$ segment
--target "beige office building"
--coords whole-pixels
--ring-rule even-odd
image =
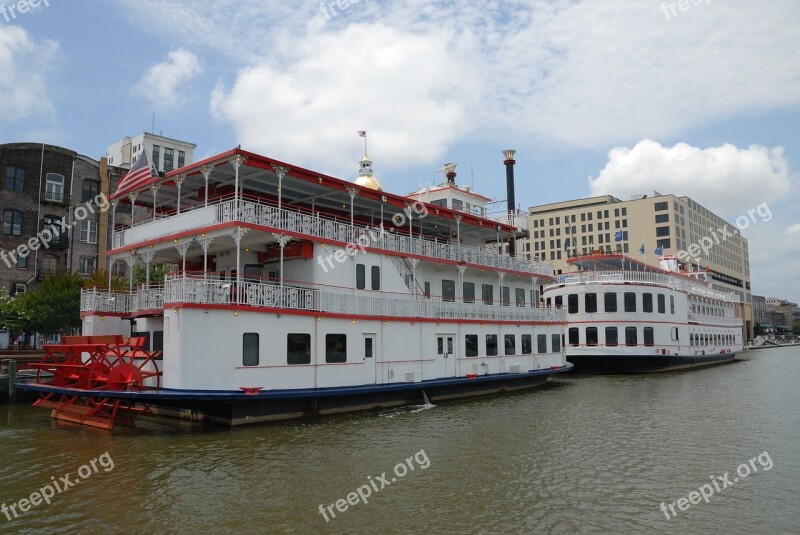
[[[744,319],[745,339],[752,338],[752,305],[748,245],[735,225],[727,222],[690,198],[656,193],[652,196],[642,195],[626,202],[609,195],[536,206],[529,208],[529,239],[519,241],[519,251],[552,262],[557,274],[575,271],[580,267],[567,263],[567,258],[596,253],[621,253],[655,267],[660,266],[660,254],[676,255],[689,270],[710,269],[714,287],[738,293],[742,303],[740,313]]]

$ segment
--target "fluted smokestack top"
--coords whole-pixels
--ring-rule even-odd
[[[505,159],[504,163],[506,164],[511,163],[515,163],[514,159],[516,151],[513,149],[505,149],[507,150],[503,150],[503,152]]]

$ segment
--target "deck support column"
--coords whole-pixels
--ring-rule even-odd
[[[414,299],[417,300],[418,296],[417,282],[416,275],[416,268],[420,261],[419,259],[415,258],[410,258],[408,260],[412,267],[412,284]]]
[[[355,240],[355,233],[353,228],[354,224],[354,199],[358,192],[358,189],[353,187],[346,187],[350,200],[350,221],[351,231],[353,234],[353,243]]]
[[[134,269],[137,262],[136,255],[131,251],[129,255],[126,255],[124,259],[128,265],[129,275],[129,291],[132,292],[133,286],[133,281]]]
[[[273,166],[273,170],[274,169],[278,178],[278,226],[282,229],[282,220],[283,220],[281,211],[282,209],[282,182],[288,171],[287,167],[277,166]]]
[[[236,297],[235,301],[237,305],[241,303],[241,247],[240,247],[242,239],[249,229],[240,227],[236,227],[233,232],[233,236],[236,246]]]
[[[118,202],[111,202],[111,248],[112,250],[116,248],[115,223],[116,213],[116,209]],[[110,296],[111,292],[112,280],[112,271],[114,259],[111,255],[108,255],[108,295]]]
[[[214,238],[205,237],[205,234],[201,234],[201,238],[198,240],[203,250],[203,269],[204,281],[207,277],[207,272],[208,250],[210,245]]]
[[[204,206],[208,207],[208,194],[209,180],[211,172],[214,168],[213,164],[212,166],[203,166],[202,171],[202,175],[204,179],[205,185]]]
[[[135,193],[130,194],[131,204],[131,228],[134,228],[135,224],[135,210],[136,200],[138,196],[138,192],[133,192]]]
[[[458,258],[460,262],[462,259],[460,229],[460,224],[462,219],[462,215],[454,215],[454,219],[456,222],[456,230],[457,244]]]
[[[182,269],[183,277],[185,280],[186,274],[186,255],[191,245],[192,239],[186,242],[180,242],[175,246],[182,258]]]
[[[285,245],[289,242],[291,238],[284,234],[272,234],[278,241],[280,249],[280,261],[279,265],[280,273],[279,285],[280,291],[280,302],[279,306],[283,307],[285,305],[284,292],[284,251]]]
[[[177,186],[177,214],[181,214],[181,191],[183,183],[185,182],[186,176],[185,174],[181,174],[176,177],[175,181]],[[155,219],[155,213],[154,216]]]
[[[140,254],[142,258],[145,263],[146,269],[146,287],[150,288],[149,287],[150,277],[150,265],[155,255],[155,251],[148,250]]]
[[[157,194],[159,189],[159,185],[156,184],[150,187],[153,193],[153,211],[152,218],[154,222],[156,220],[157,198]]]
[[[239,206],[239,170],[241,166],[243,160],[241,156],[237,154],[228,161],[233,166],[235,174],[235,180],[234,201],[233,206],[234,220],[238,220],[240,215],[238,210]]]

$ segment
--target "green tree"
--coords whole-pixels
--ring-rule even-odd
[[[149,279],[151,284],[163,284],[166,275],[174,270],[174,266],[171,264],[163,264],[159,265],[150,265],[150,275]],[[137,265],[134,272],[134,284],[144,284],[147,280],[147,275],[145,266]]]
[[[760,323],[756,322],[754,326],[754,336],[758,336],[766,334],[764,329],[761,325]]]
[[[31,316],[28,303],[32,294],[24,293],[8,296],[0,297],[0,328],[9,330],[12,338],[18,334],[32,332],[34,331],[34,323]]]
[[[795,323],[793,329],[794,334],[799,335],[800,335],[800,321],[799,321]]]
[[[81,325],[80,310],[80,297],[84,279],[79,275],[71,273],[59,273],[45,278],[34,292],[26,295],[25,308],[32,322],[32,330],[44,334],[65,334],[79,329]]]
[[[88,277],[84,278],[83,287],[86,288],[96,288],[106,290],[108,289],[108,271],[101,269],[94,272]],[[122,277],[112,277],[111,282],[111,287],[112,291],[127,291],[128,289],[129,283],[127,279]]]

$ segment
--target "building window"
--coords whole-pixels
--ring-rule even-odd
[[[576,327],[572,327],[568,329],[568,344],[571,346],[579,346],[579,329]]]
[[[93,220],[85,220],[81,222],[80,233],[80,240],[82,243],[97,244],[97,222]]]
[[[357,289],[365,289],[366,285],[366,272],[364,264],[356,264],[356,285]]]
[[[486,356],[498,356],[498,344],[497,335],[493,334],[487,334],[486,337]]]
[[[659,214],[655,215],[655,223],[657,224],[668,223],[669,221],[669,215],[668,213],[666,214]]]
[[[638,344],[637,331],[637,327],[626,327],[625,330],[626,346],[637,346]]]
[[[528,334],[522,334],[521,337],[522,350],[522,354],[532,354],[532,335]]]
[[[18,236],[22,234],[22,230],[23,216],[22,212],[15,210],[4,210],[3,215],[3,229],[2,231],[4,235]]]
[[[18,269],[27,269],[28,263],[28,255],[24,255],[26,256],[19,256],[17,257],[16,266]]]
[[[552,347],[552,352],[557,353],[561,352],[561,349],[562,335],[558,334],[553,334],[551,335]]]
[[[542,354],[547,353],[547,338],[545,334],[538,334],[537,337],[537,353]]]
[[[7,190],[20,192],[24,191],[25,175],[25,170],[19,167],[10,166],[6,168],[5,177],[5,189]]]
[[[657,248],[667,249],[671,247],[671,243],[670,239],[659,239],[661,240],[657,240],[656,244]]]
[[[624,292],[624,312],[636,312],[636,294],[633,292]]]
[[[463,303],[475,303],[475,284],[470,282],[463,282]]]
[[[52,173],[47,173],[46,178],[45,201],[57,202],[59,203],[64,201],[64,179],[63,175]]]
[[[516,336],[512,334],[504,334],[505,355],[515,355],[516,353],[515,345],[516,341]]]
[[[617,327],[605,327],[605,342],[606,346],[618,346],[618,331]]]
[[[515,290],[515,294],[516,306],[519,307],[524,307],[526,306],[525,299],[525,289],[523,288],[516,288]]]
[[[94,180],[85,179],[82,183],[82,202],[91,202],[98,196],[99,192],[99,182]]]
[[[81,257],[80,259],[79,270],[81,275],[91,275],[96,269],[96,257]]]
[[[664,314],[665,312],[665,295],[663,294],[658,294],[657,298],[658,308],[658,313]]]
[[[466,334],[465,337],[465,353],[466,357],[478,357],[478,335],[474,334]]]
[[[645,346],[654,346],[654,329],[651,327],[643,327],[643,338]]]
[[[178,168],[182,168],[185,164],[185,151],[180,151],[179,149],[178,154]]]
[[[155,169],[158,170],[160,169],[160,145],[153,145],[152,152],[152,164]]]
[[[310,364],[311,360],[310,353],[311,338],[310,334],[302,333],[289,333],[287,336],[287,364],[292,365]]]
[[[259,333],[243,333],[243,366],[259,366]]]
[[[668,210],[669,206],[668,202],[658,202],[660,203],[655,203],[654,207],[655,211],[661,211]]]
[[[493,304],[493,286],[489,284],[482,284],[482,299],[484,304],[491,305]]]
[[[163,169],[165,172],[170,171],[174,169],[174,149],[165,147],[164,152],[164,165]]]
[[[653,313],[653,298],[652,293],[643,293],[643,312],[649,313]]]
[[[455,281],[443,279],[442,282],[442,300],[446,302],[455,302]]]
[[[326,363],[343,363],[347,361],[347,351],[346,334],[326,334]]]
[[[618,308],[617,307],[617,294],[613,292],[604,292],[604,298],[605,312],[617,312]]]
[[[372,266],[371,271],[371,286],[372,290],[378,291],[381,289],[380,266]]]
[[[668,226],[663,226],[661,227],[656,227],[656,237],[665,237],[670,235],[670,227]]]
[[[578,313],[578,294],[568,294],[568,313],[572,314],[574,313]]]
[[[588,293],[584,295],[585,299],[585,313],[593,313],[597,312],[597,293]]]
[[[586,327],[586,346],[598,346],[598,331],[597,327]]]

